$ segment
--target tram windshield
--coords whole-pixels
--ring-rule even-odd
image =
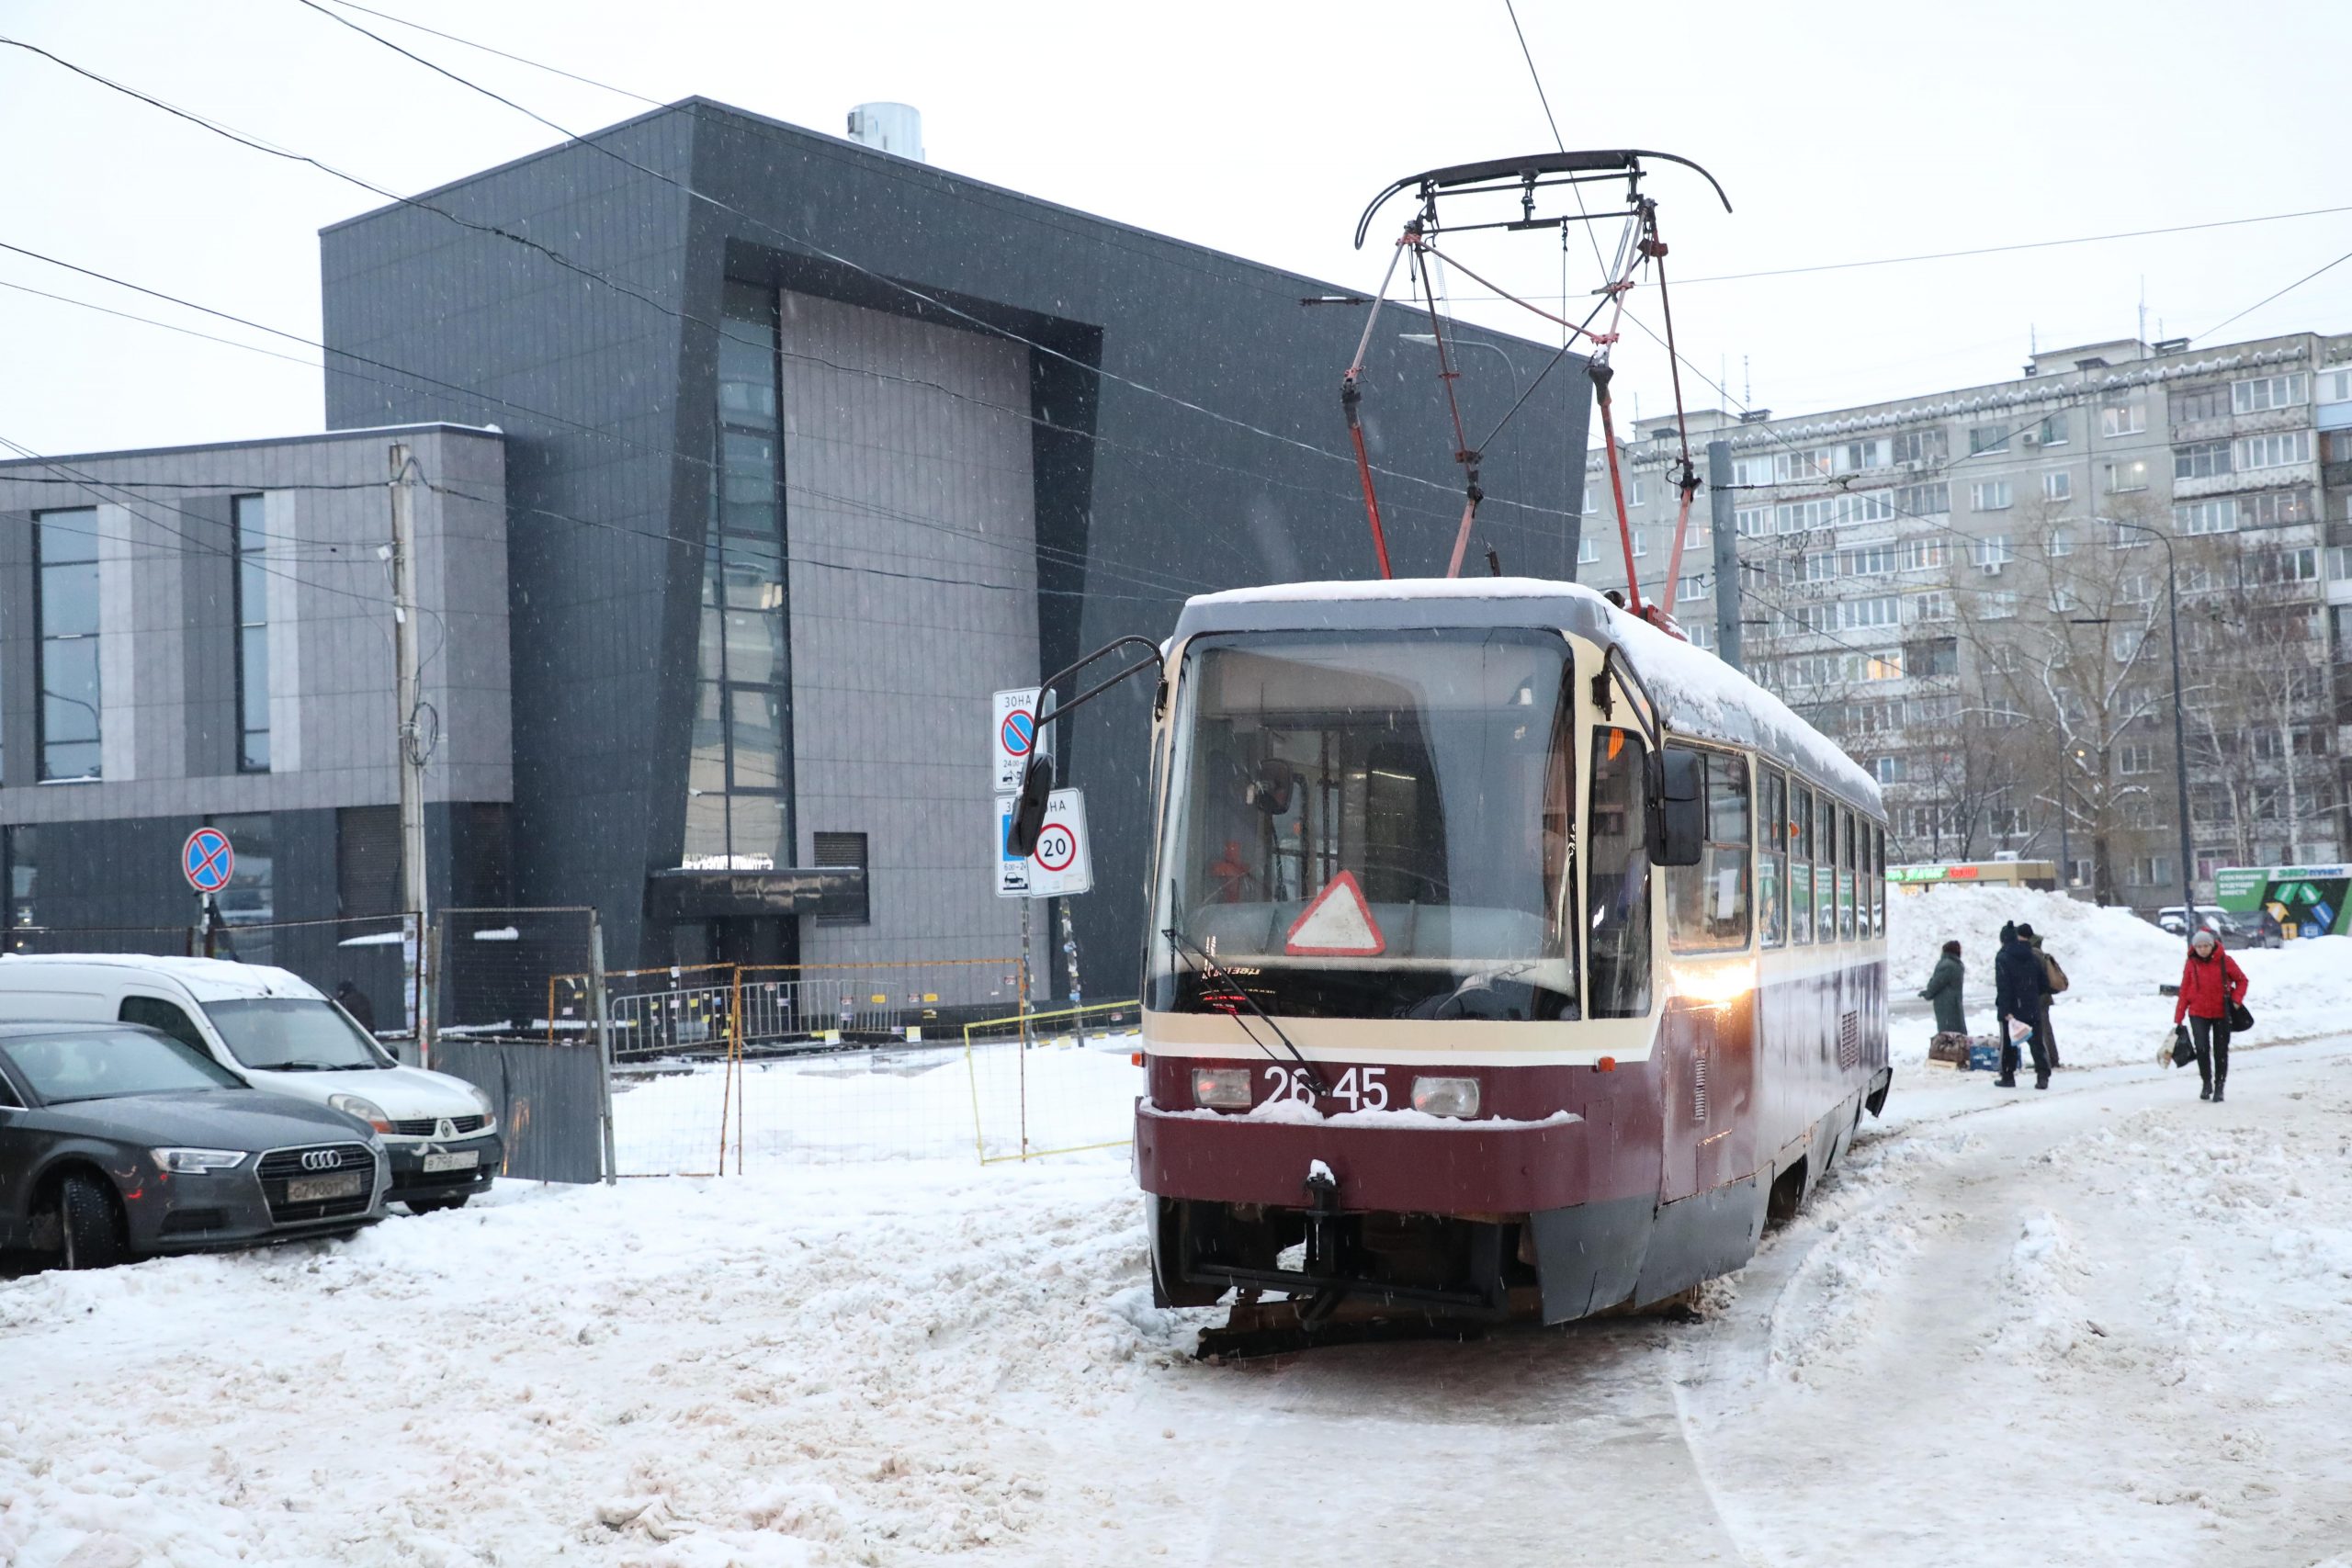
[[[1149,1005],[1160,1011],[1208,1011],[1235,982],[1268,1014],[1327,1017],[1526,1020],[1577,1017],[1571,933],[1573,730],[1567,648],[1559,635],[1531,629],[1204,635],[1188,649],[1174,727],[1148,976]]]

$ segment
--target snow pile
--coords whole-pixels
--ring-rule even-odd
[[[2125,909],[2100,907],[2050,892],[1991,886],[1941,886],[1921,894],[1890,897],[1888,925],[1892,1045],[1896,1062],[1922,1061],[1934,1024],[1927,1004],[1917,1000],[1946,940],[1960,940],[1966,971],[1963,991],[1972,1034],[1994,1032],[1994,961],[2004,922],[2030,923],[2069,976],[2069,989],[2054,1000],[2052,1027],[2063,1063],[2083,1066],[2154,1062],[2169,1039],[2174,1004],[2157,987],[2177,982],[2185,952],[2180,941]],[[2324,937],[2273,950],[2233,951],[2231,955],[2247,974],[2256,1028],[2245,1043],[2259,1046],[2341,1030],[2352,1013],[2352,940]]]

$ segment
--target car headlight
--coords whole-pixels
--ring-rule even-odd
[[[478,1086],[468,1084],[467,1087],[484,1118],[484,1131],[494,1128],[497,1122],[495,1104],[488,1094]]]
[[[245,1151],[189,1147],[156,1147],[149,1151],[159,1169],[171,1174],[202,1174],[231,1169],[242,1164],[248,1157]]]
[[[1250,1105],[1251,1090],[1250,1068],[1195,1068],[1191,1075],[1193,1097],[1198,1106],[1220,1109],[1246,1109]]]
[[[360,1096],[345,1093],[331,1095],[328,1103],[330,1107],[367,1122],[378,1134],[392,1132],[391,1122],[383,1111],[373,1102]]]
[[[1414,1109],[1431,1115],[1464,1119],[1476,1117],[1481,1102],[1481,1086],[1478,1078],[1463,1077],[1418,1077],[1413,1080],[1411,1101]]]

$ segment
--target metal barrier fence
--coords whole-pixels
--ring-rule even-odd
[[[616,1174],[613,1092],[600,921],[594,908],[561,907],[446,909],[434,919],[428,987],[435,1023],[425,1065],[474,1082],[496,1102],[506,1145],[505,1176],[543,1180],[592,1181]],[[575,1002],[560,1006],[550,976],[578,973],[583,979]]]
[[[1123,1146],[1132,1140],[1133,1100],[1143,1086],[1133,1055],[1139,1049],[1137,1000],[1129,1000],[976,1021],[964,1027],[965,1056],[970,1090],[974,1144],[981,1165]]]
[[[718,964],[615,972],[605,976],[616,1063],[721,1059],[739,1052],[750,1057],[854,1045],[912,1044],[953,1036],[957,1025],[1000,1010],[1018,995],[1017,959],[988,959],[748,967]],[[551,1031],[586,1011],[587,974],[550,975],[542,1010]]]

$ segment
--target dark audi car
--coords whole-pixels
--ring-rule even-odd
[[[349,1232],[380,1220],[387,1174],[383,1145],[368,1126],[334,1109],[253,1089],[189,1046],[158,1032],[131,1025],[96,1023],[0,1024],[0,1248],[62,1254],[67,1269],[102,1267],[140,1256],[241,1247]]]

